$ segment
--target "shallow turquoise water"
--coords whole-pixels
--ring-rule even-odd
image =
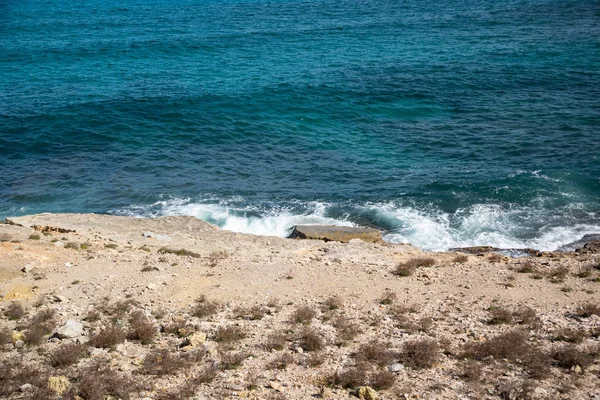
[[[586,233],[600,232],[600,1],[449,1],[445,2],[365,1],[68,1],[59,3],[36,0],[0,3],[0,216],[41,212],[95,212],[150,216],[177,214],[194,215],[232,230],[283,235],[292,224],[310,222],[367,225],[384,229],[388,240],[410,242],[431,250],[473,244],[554,249]]]

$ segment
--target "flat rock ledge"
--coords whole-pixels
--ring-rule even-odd
[[[380,231],[375,229],[354,227],[318,225],[297,225],[292,228],[292,231],[288,238],[297,239],[313,239],[327,241],[334,241],[346,243],[353,239],[359,239],[365,242],[376,243],[384,242]]]

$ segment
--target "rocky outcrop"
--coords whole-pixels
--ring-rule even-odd
[[[297,225],[293,227],[292,232],[288,237],[295,239],[311,239],[342,242],[346,243],[353,239],[359,239],[365,242],[377,243],[384,242],[380,231],[375,229],[354,227],[317,225]]]

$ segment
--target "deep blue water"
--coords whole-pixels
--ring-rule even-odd
[[[410,242],[429,249],[476,244],[552,249],[592,232],[600,232],[600,1],[527,0],[515,1],[450,0],[446,1],[321,1],[83,0],[77,1],[5,0],[0,2],[0,217],[43,212],[95,212],[145,216],[191,214],[232,230],[281,235],[294,223],[319,222],[374,226],[385,230],[387,240]]]

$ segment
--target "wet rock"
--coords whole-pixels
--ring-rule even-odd
[[[469,247],[453,248],[449,250],[455,252],[460,252],[470,254],[482,254],[497,251],[502,249],[490,246],[471,246],[473,247]]]
[[[584,235],[581,239],[571,243],[562,246],[557,250],[564,252],[575,251],[584,253],[590,250],[596,249],[597,253],[600,245],[600,233],[598,234],[590,234]],[[588,248],[584,250],[584,248],[589,244]]]
[[[75,320],[69,319],[64,325],[57,330],[56,335],[59,339],[66,339],[78,337],[84,334],[83,330],[83,326],[81,322]]]
[[[293,227],[292,233],[287,238],[300,239],[314,239],[328,241],[336,241],[346,243],[353,239],[359,239],[365,242],[376,243],[384,242],[380,231],[375,229],[354,227],[317,225],[297,225]]]

